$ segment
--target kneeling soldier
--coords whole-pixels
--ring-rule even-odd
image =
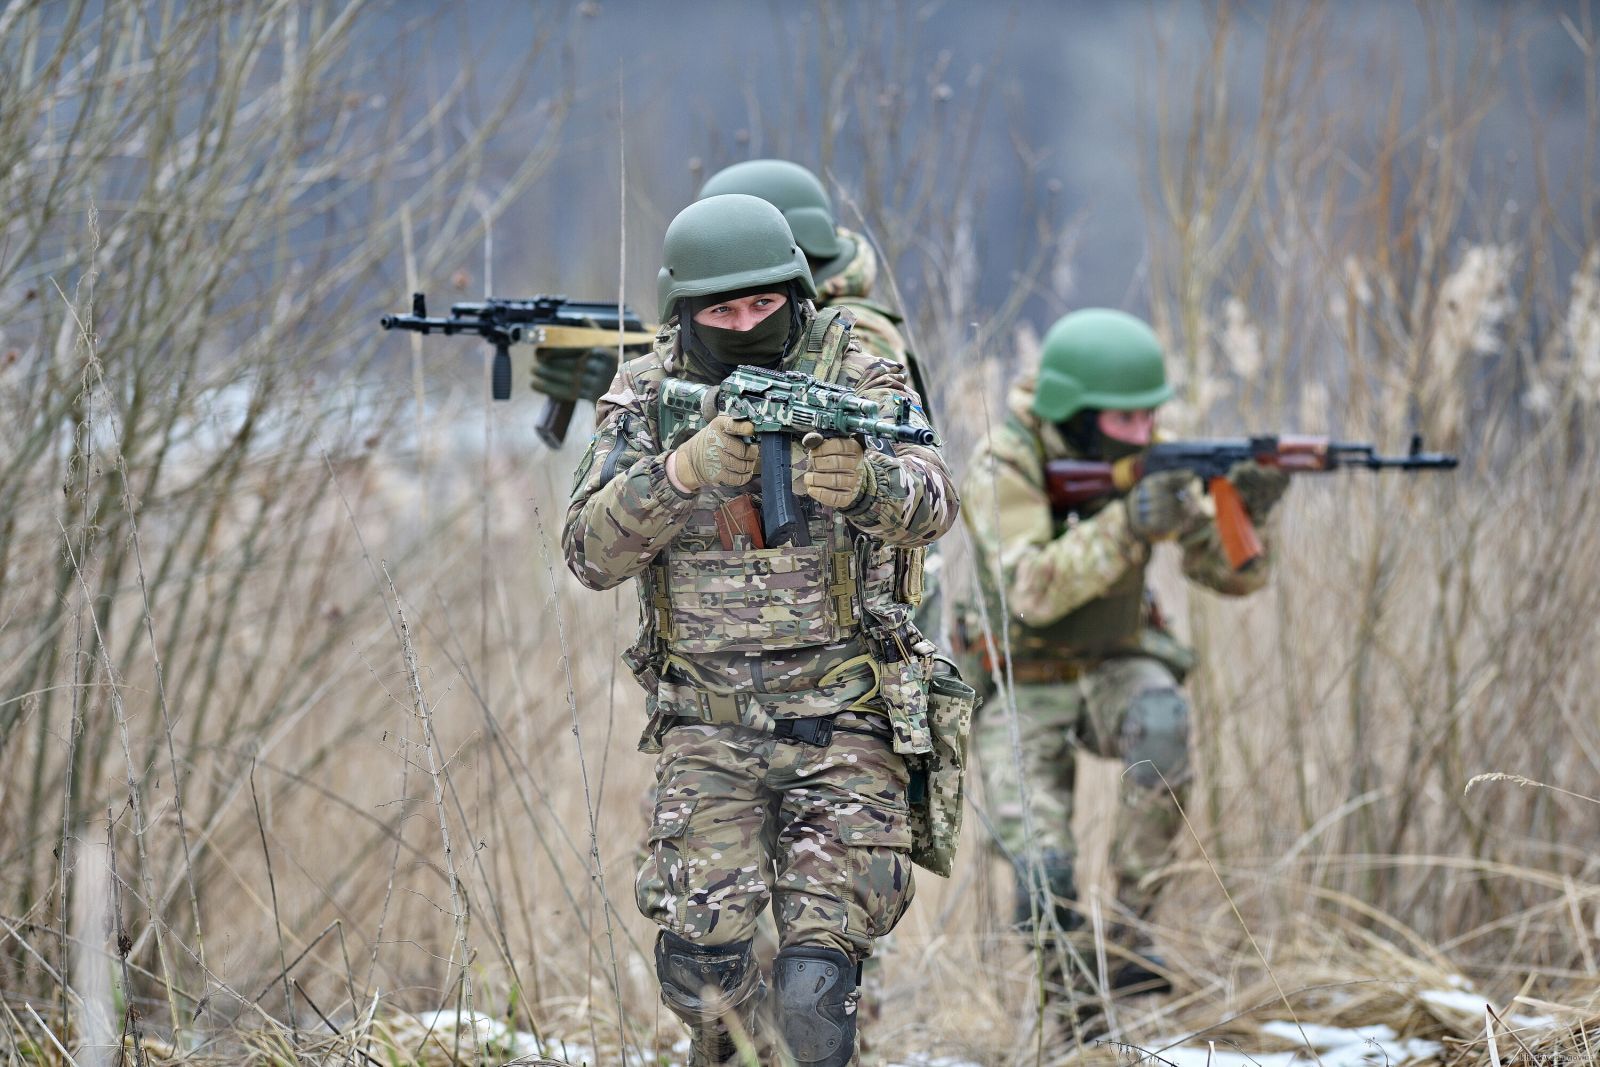
[[[788,544],[767,546],[757,514],[774,487],[760,484],[751,423],[720,414],[685,415],[661,402],[669,378],[713,386],[741,366],[800,372],[851,388],[903,421],[926,427],[920,399],[894,363],[865,356],[852,339],[848,312],[816,312],[813,276],[780,211],[757,197],[724,194],[691,204],[668,227],[659,284],[663,329],[652,354],[625,363],[597,409],[597,432],[577,472],[563,540],[568,565],[583,583],[600,590],[637,577],[643,628],[626,659],[646,689],[650,719],[640,748],[659,753],[651,848],[637,881],[638,906],[661,927],[655,959],[664,1003],[691,1028],[694,1064],[723,1064],[737,1056],[737,1031],[756,1036],[765,986],[751,956],[758,914],[772,901],[781,944],[772,973],[777,1034],[798,1065],[844,1065],[854,1057],[858,967],[913,898],[908,754],[927,750],[926,692],[931,650],[912,625],[904,555],[944,534],[956,517],[958,499],[936,448],[843,436],[788,445],[802,527]]]
[[[976,450],[966,479],[964,514],[976,547],[976,570],[987,597],[990,635],[982,633],[982,616],[964,606],[959,628],[962,645],[983,662],[968,675],[988,679],[1010,668],[1020,740],[1020,767],[1008,718],[991,698],[974,731],[990,814],[999,843],[1016,867],[1015,922],[1024,928],[1051,912],[1064,930],[1079,926],[1071,827],[1075,756],[1082,748],[1123,761],[1121,810],[1112,846],[1120,916],[1112,916],[1112,932],[1125,945],[1111,977],[1113,987],[1151,991],[1165,984],[1133,928],[1154,903],[1154,876],[1179,829],[1177,805],[1188,780],[1189,705],[1180,687],[1193,655],[1167,633],[1145,582],[1153,545],[1170,539],[1180,546],[1185,577],[1226,595],[1247,595],[1266,582],[1268,559],[1235,572],[1221,550],[1209,504],[1191,471],[1171,470],[1146,476],[1130,489],[1066,509],[1051,506],[1044,467],[1055,459],[1118,460],[1138,455],[1152,443],[1157,408],[1171,397],[1159,339],[1144,322],[1118,311],[1090,308],[1061,318],[1044,338],[1039,373],[1013,387],[1008,417]],[[1252,519],[1263,523],[1287,486],[1286,474],[1245,461],[1229,472]],[[1010,664],[1001,657],[1002,613],[996,578],[1003,582]],[[1025,803],[1031,808],[1034,839],[1025,834]]]

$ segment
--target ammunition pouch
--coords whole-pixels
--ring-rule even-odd
[[[976,695],[972,688],[963,682],[953,663],[942,657],[934,657],[935,672],[927,683],[926,718],[931,742],[929,752],[906,758],[911,770],[909,796],[913,842],[910,856],[917,865],[946,878],[950,875],[958,846],[963,812],[963,785],[967,746]]]

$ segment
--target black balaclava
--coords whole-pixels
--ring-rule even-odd
[[[719,381],[738,365],[776,367],[791,349],[803,322],[801,307],[804,297],[792,281],[780,287],[767,284],[736,291],[680,300],[679,320],[682,345],[691,367],[700,375]],[[769,292],[783,292],[786,304],[746,332],[705,326],[694,322],[694,315],[707,307],[730,300]]]
[[[1056,425],[1068,445],[1083,458],[1093,460],[1115,461],[1144,452],[1149,446],[1124,442],[1107,436],[1099,429],[1098,418],[1100,413],[1098,409],[1088,409],[1076,413],[1068,419]]]

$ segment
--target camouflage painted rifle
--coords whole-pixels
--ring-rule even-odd
[[[569,301],[566,297],[541,295],[528,299],[489,298],[481,302],[454,303],[449,318],[428,318],[424,293],[413,293],[411,314],[384,315],[379,322],[383,329],[402,329],[426,334],[437,332],[447,335],[470,334],[484,338],[495,348],[492,369],[492,393],[495,400],[509,400],[511,389],[510,344],[527,343],[544,348],[595,348],[617,344],[620,330],[624,351],[637,353],[649,349],[655,335],[630,308],[611,303]],[[559,448],[564,441],[576,402],[551,396],[536,428],[541,440],[552,449]]]
[[[1130,489],[1145,475],[1177,468],[1192,471],[1213,498],[1219,539],[1231,566],[1242,570],[1262,554],[1261,544],[1238,491],[1225,477],[1235,463],[1248,460],[1289,473],[1325,472],[1343,468],[1418,470],[1451,470],[1459,465],[1457,456],[1423,452],[1421,435],[1413,436],[1409,452],[1403,456],[1381,456],[1371,444],[1334,442],[1325,437],[1301,435],[1266,435],[1243,438],[1156,443],[1140,454],[1114,462],[1056,459],[1046,464],[1047,493],[1056,514],[1067,513],[1092,500]]]
[[[662,402],[668,409],[709,419],[720,413],[752,422],[759,442],[761,466],[763,537],[768,548],[785,543],[809,545],[809,535],[791,486],[788,436],[801,435],[808,449],[825,437],[855,435],[930,446],[938,440],[932,430],[907,423],[909,412],[901,410],[897,419],[883,418],[879,403],[844,387],[799,372],[770,370],[741,365],[716,386],[669,378],[663,385]]]

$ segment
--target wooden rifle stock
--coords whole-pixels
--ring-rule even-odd
[[[1077,506],[1115,493],[1129,487],[1120,483],[1116,466],[1109,462],[1071,459],[1057,459],[1046,464],[1046,492],[1053,511],[1070,511]],[[1133,474],[1133,480],[1137,481],[1137,474]]]

